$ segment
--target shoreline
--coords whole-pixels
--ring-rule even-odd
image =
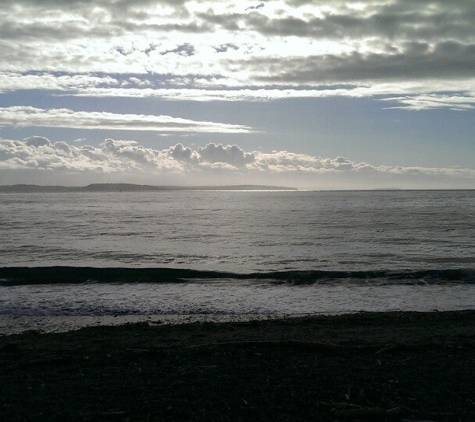
[[[475,311],[449,311],[445,312],[410,312],[364,313],[254,321],[217,323],[207,322],[173,325],[143,323],[83,328],[76,331],[45,334],[30,332],[0,337],[0,419],[8,421],[23,420],[114,420],[118,421],[207,420],[319,420],[323,421],[360,420],[471,420],[475,419],[475,374]]]
[[[452,314],[475,314],[475,309],[469,309],[441,310],[435,309],[431,311],[371,311],[346,311],[331,313],[325,312],[313,314],[187,314],[180,315],[174,314],[137,315],[133,314],[98,315],[94,316],[90,315],[0,315],[0,338],[15,335],[20,335],[30,332],[36,332],[40,334],[59,334],[91,328],[108,328],[144,324],[151,326],[176,326],[192,324],[231,324],[292,321],[304,323],[311,321],[322,321],[335,318],[355,319],[359,316],[378,317],[385,316],[409,315]]]
[[[70,332],[88,328],[111,327],[117,327],[134,324],[148,324],[152,326],[163,325],[176,325],[210,323],[221,324],[227,324],[257,321],[268,321],[297,318],[311,318],[314,316],[301,315],[245,314],[241,315],[215,314],[194,314],[172,315],[165,314],[157,315],[103,315],[93,316],[89,315],[79,316],[70,315],[50,316],[14,315],[0,315],[0,338],[3,336],[20,335],[29,332],[37,332],[40,334],[55,334]]]
[[[446,340],[456,340],[458,335],[473,334],[475,339],[475,310],[465,309],[466,310],[430,311],[373,311],[345,312],[332,314],[294,315],[269,315],[263,314],[237,315],[117,315],[95,316],[10,316],[6,319],[20,319],[24,317],[33,320],[38,318],[84,320],[84,325],[69,324],[64,330],[42,330],[31,328],[24,331],[11,333],[0,333],[0,344],[10,338],[63,336],[68,337],[90,335],[97,331],[104,335],[120,334],[123,330],[128,332],[133,329],[150,331],[185,332],[192,331],[196,329],[208,331],[212,336],[230,330],[239,330],[239,334],[245,336],[250,327],[261,326],[269,330],[279,339],[283,337],[294,337],[305,330],[319,328],[318,333],[312,332],[308,333],[312,338],[318,335],[322,342],[329,335],[335,336],[342,328],[348,328],[354,334],[350,337],[365,343],[370,340],[377,343],[396,341],[405,343],[417,339],[423,341],[443,335]],[[335,338],[339,341],[348,342],[348,337],[343,338],[341,333]],[[292,327],[292,332],[286,332],[282,327]],[[329,328],[328,332],[323,328]],[[402,336],[396,338],[396,334]]]

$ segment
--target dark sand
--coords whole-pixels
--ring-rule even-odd
[[[111,327],[86,328],[73,332],[57,334],[30,333],[0,337],[0,421],[7,421],[190,421],[330,421],[343,420],[475,421],[475,311],[457,312],[364,314],[271,321],[214,324],[208,323],[171,326],[140,324]]]

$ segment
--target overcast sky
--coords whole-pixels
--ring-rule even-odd
[[[471,0],[377,0],[359,1],[281,0],[277,1],[97,0],[2,0],[0,7],[0,184],[24,183],[81,185],[94,182],[129,182],[155,184],[277,184],[314,189],[391,188],[475,188],[475,2]]]

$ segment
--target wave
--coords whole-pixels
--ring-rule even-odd
[[[184,283],[192,281],[209,280],[238,280],[259,281],[273,283],[285,283],[293,285],[332,284],[369,284],[373,285],[412,284],[475,284],[475,269],[442,269],[420,270],[380,270],[358,271],[327,271],[323,270],[240,273],[195,270],[191,269],[159,268],[130,268],[70,267],[52,266],[54,267],[6,267],[0,268],[0,286],[47,284],[107,283]]]

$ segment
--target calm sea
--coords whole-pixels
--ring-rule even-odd
[[[475,309],[475,191],[350,191],[346,192],[228,191],[166,191],[158,192],[0,194],[0,268],[0,287],[0,330],[25,317],[71,316],[89,318],[119,315],[183,317],[212,316],[231,318],[390,310]]]

